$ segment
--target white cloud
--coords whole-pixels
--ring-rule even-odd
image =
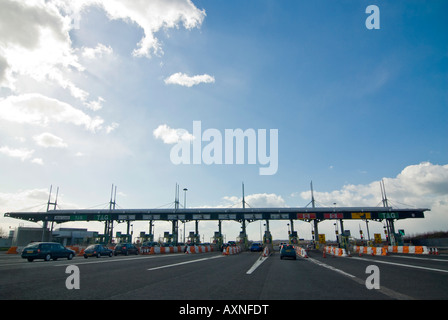
[[[94,111],[97,111],[103,108],[102,103],[106,101],[101,97],[99,97],[97,101],[92,101],[84,103],[84,105],[88,107],[90,109]]]
[[[30,162],[32,163],[40,165],[44,165],[43,159],[39,158],[35,158]]]
[[[270,207],[272,208],[287,207],[285,200],[279,195],[273,193],[269,194],[265,193],[258,194],[253,194],[245,196],[245,200],[247,207],[258,208]],[[229,203],[222,207],[226,207],[232,205],[237,205],[237,207],[242,207],[242,198],[234,196],[226,196],[222,198]]]
[[[387,197],[391,206],[398,208],[427,208],[431,210],[425,213],[425,219],[413,219],[399,220],[399,225],[403,226],[409,231],[415,233],[445,229],[448,219],[448,165],[437,165],[426,162],[415,165],[411,165],[403,169],[401,173],[394,178],[384,178]],[[371,183],[363,185],[345,185],[340,190],[336,190],[329,192],[322,192],[314,191],[314,197],[319,205],[332,206],[334,202],[338,206],[382,206],[379,180]],[[303,199],[310,200],[310,192],[307,191],[300,194]]]
[[[57,83],[63,88],[68,89],[73,96],[84,101],[89,94],[76,86],[65,74],[74,70],[82,71],[83,67],[79,63],[72,47],[69,34],[70,26],[69,21],[62,16],[53,2],[40,0],[33,1],[3,0],[0,5],[0,86],[15,89],[15,83],[19,76],[27,76],[37,81],[49,81]]]
[[[50,133],[43,133],[41,134],[33,137],[33,138],[38,145],[43,147],[46,148],[67,148],[68,146],[63,140],[63,139],[54,135]]]
[[[215,82],[215,78],[211,76],[206,74],[193,76],[192,77],[180,72],[172,75],[163,81],[167,84],[175,84],[188,87],[193,87],[191,86],[197,85],[201,83],[213,83]]]
[[[4,155],[15,158],[19,158],[22,162],[28,159],[33,155],[34,151],[35,150],[30,150],[22,148],[18,149],[13,149],[7,146],[2,146],[4,147],[0,147],[0,153],[4,154]]]
[[[175,144],[182,140],[185,141],[192,141],[194,138],[194,136],[184,129],[173,129],[166,125],[167,124],[162,124],[164,125],[161,125],[153,131],[153,134],[156,139],[160,139],[166,144]]]
[[[69,123],[78,126],[83,126],[88,130],[95,132],[101,128],[104,120],[98,117],[93,118],[81,111],[64,102],[44,96],[40,94],[25,94],[18,96],[10,96],[0,100],[0,108],[2,111],[0,114],[0,119],[23,124],[30,124],[42,126],[46,126],[50,123],[54,122],[59,123]]]
[[[95,48],[83,48],[82,55],[84,57],[88,59],[94,59],[103,57],[103,55],[108,55],[113,53],[113,49],[109,46],[106,47],[106,46],[102,44],[98,44]]]
[[[159,55],[163,54],[162,46],[159,40],[156,36],[157,32],[182,26],[188,30],[199,27],[202,23],[206,15],[204,10],[200,10],[193,4],[191,0],[153,0],[149,1],[133,0],[80,0],[76,1],[60,0],[54,0],[52,1],[65,11],[74,13],[75,16],[81,14],[83,9],[89,6],[98,6],[104,9],[111,20],[122,20],[126,22],[135,24],[143,29],[144,35],[133,52],[133,56],[144,57],[149,57],[153,55]],[[83,24],[80,24],[81,29]]]
[[[190,0],[173,0],[169,1],[161,0],[146,1],[134,0],[93,0],[88,2],[99,4],[105,9],[111,19],[120,19],[134,23],[140,26],[144,32],[144,36],[138,44],[138,48],[132,53],[136,56],[144,56],[149,57],[153,54],[162,54],[163,52],[161,45],[155,34],[162,29],[178,28],[181,24],[187,29],[195,28],[201,25],[205,15],[205,11],[197,9]]]
[[[108,134],[110,133],[119,127],[119,124],[115,122],[112,123],[112,124],[106,127],[106,133]]]

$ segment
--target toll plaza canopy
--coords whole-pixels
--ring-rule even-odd
[[[342,219],[346,220],[355,219],[380,220],[386,219],[391,220],[398,220],[412,218],[424,218],[424,212],[431,209],[400,209],[389,207],[321,207],[317,208],[301,207],[295,207],[285,208],[200,208],[178,209],[83,209],[61,210],[50,210],[46,212],[9,212],[4,214],[5,217],[13,218],[36,222],[40,221],[61,223],[73,221],[144,221],[159,220],[168,221],[185,220],[189,221],[194,220],[234,220],[241,221],[272,220],[288,220],[321,221],[331,219]]]

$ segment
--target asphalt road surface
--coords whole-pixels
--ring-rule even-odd
[[[236,255],[224,256],[218,253],[125,256],[93,258],[77,257],[70,261],[64,259],[46,262],[38,260],[31,263],[17,255],[0,254],[0,300],[44,300],[48,299],[67,300],[183,300],[254,301],[283,300],[393,300],[397,299],[402,300],[444,300],[448,299],[448,255],[429,256],[406,255],[335,257],[328,255],[324,258],[320,252],[309,252],[309,258],[298,257],[297,260],[281,260],[278,253],[262,260],[259,253],[244,252]]]

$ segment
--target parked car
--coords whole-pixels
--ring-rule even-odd
[[[30,244],[24,248],[22,252],[21,257],[31,262],[36,259],[43,259],[46,261],[52,260],[50,259],[56,260],[59,258],[66,258],[71,261],[75,255],[75,251],[66,248],[59,243],[49,242],[36,242]]]
[[[87,247],[84,251],[84,258],[92,257],[96,257],[99,258],[102,256],[107,256],[112,257],[113,255],[113,250],[110,249],[101,245],[97,244],[95,245],[91,245]]]
[[[263,250],[263,246],[262,243],[257,242],[253,242],[250,248],[250,251],[253,252],[258,252]]]
[[[296,253],[295,249],[293,245],[284,245],[281,247],[280,254],[280,258],[282,259],[286,257],[296,259]]]
[[[130,243],[121,243],[116,245],[114,251],[114,255],[117,256],[118,254],[122,254],[126,255],[126,256],[130,254],[134,254],[138,255],[139,253],[139,252],[138,248],[134,245]]]

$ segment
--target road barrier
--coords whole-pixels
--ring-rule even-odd
[[[376,247],[358,246],[353,246],[353,250],[354,252],[359,254],[359,255],[363,254],[374,255],[379,255],[386,256],[388,251],[386,247]]]
[[[418,254],[429,254],[430,252],[426,246],[388,246],[387,248],[388,252],[395,253],[399,253]]]
[[[264,250],[263,248],[263,252],[262,256],[264,257],[268,257],[270,253],[269,254],[269,250],[268,246],[265,246]]]
[[[295,246],[295,248],[296,254],[304,258],[308,258],[308,257],[306,249],[303,248],[299,246]]]
[[[140,254],[146,255],[155,254],[162,254],[177,253],[184,252],[185,248],[185,246],[175,246],[171,247],[140,247],[139,252],[140,250]]]
[[[19,254],[19,251],[17,246],[13,246],[11,247],[10,247],[6,253],[7,254]]]
[[[189,254],[202,253],[213,252],[214,250],[213,246],[209,245],[202,246],[200,245],[198,246],[182,246],[160,247],[141,247],[140,250],[140,254],[146,255],[155,254],[161,254],[180,253],[184,252]]]
[[[214,251],[213,246],[209,245],[204,245],[206,246],[187,246],[187,248],[185,251],[185,253],[205,253]]]
[[[223,251],[223,255],[231,255],[239,253],[242,251],[241,247],[237,246],[229,246]]]
[[[324,253],[332,254],[334,256],[340,256],[344,257],[348,256],[347,252],[346,250],[342,248],[338,248],[329,246],[325,246],[324,249]]]

